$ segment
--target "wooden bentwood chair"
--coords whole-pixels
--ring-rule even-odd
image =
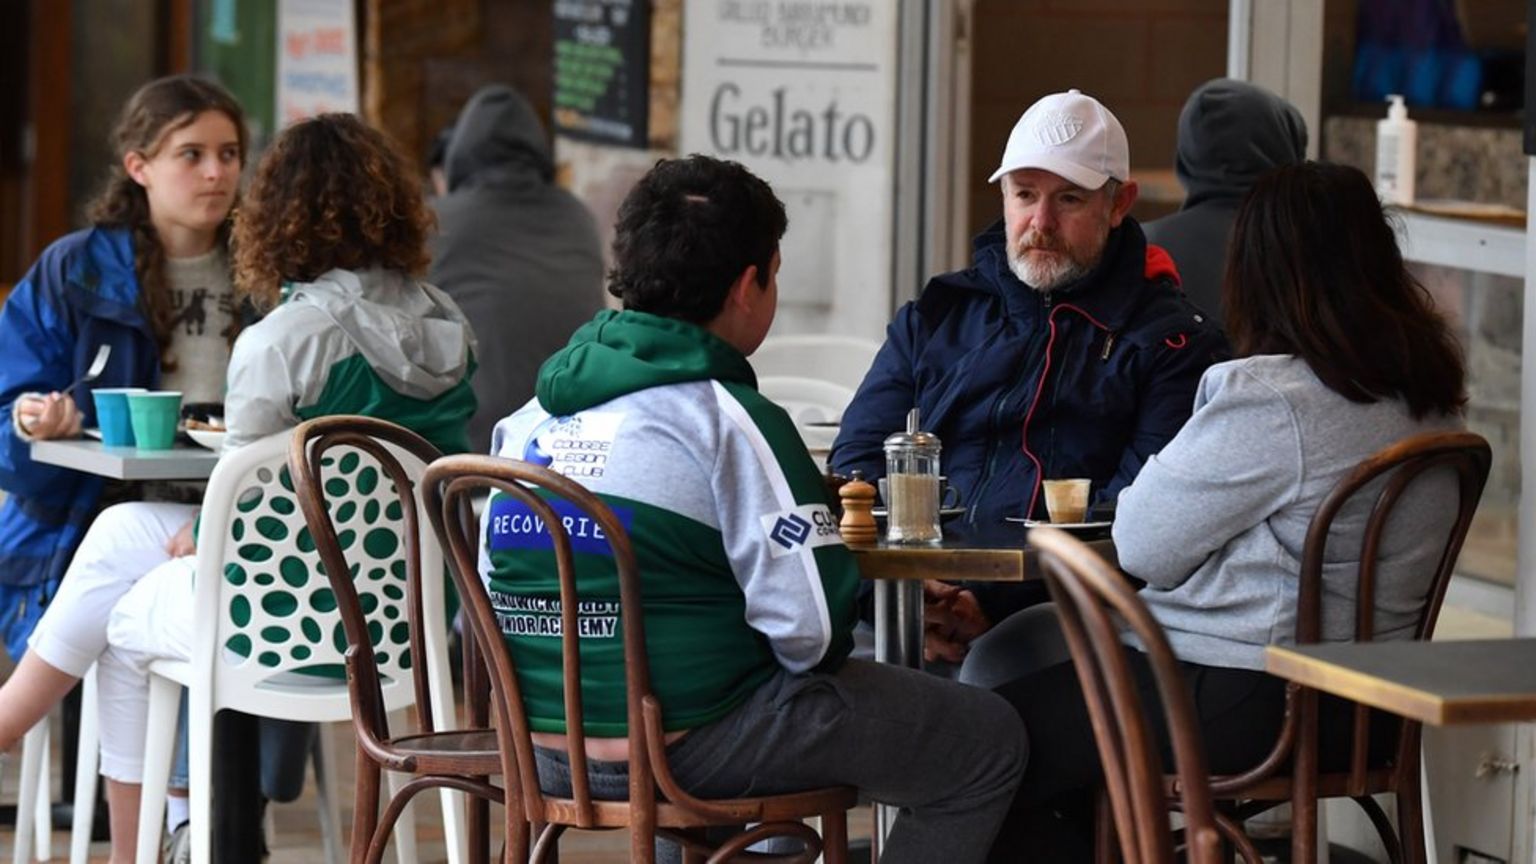
[[[596,496],[571,479],[521,461],[484,456],[450,456],[431,464],[423,481],[428,511],[452,562],[452,572],[463,598],[467,624],[487,656],[494,719],[506,783],[506,862],[546,861],[566,828],[630,829],[630,861],[652,862],[657,834],[682,844],[686,860],[718,862],[742,859],[809,862],[824,852],[828,864],[846,861],[846,811],[856,803],[855,789],[841,787],[759,798],[701,800],[681,789],[666,762],[662,709],[650,686],[638,568],[628,534],[614,513]],[[564,711],[567,722],[572,795],[564,798],[546,794],[538,782],[530,724],[524,708],[516,663],[505,643],[478,571],[479,526],[467,507],[470,496],[483,489],[494,489],[528,506],[549,531],[560,583]],[[629,798],[625,801],[594,800],[590,793],[581,683],[577,583],[570,536],[550,500],[558,498],[578,509],[602,529],[613,557],[620,603],[619,623],[625,658],[629,767]],[[804,852],[789,856],[762,856],[744,851],[759,840],[786,835],[803,842]],[[703,827],[761,823],[714,848],[704,840]],[[824,838],[799,821],[817,815],[823,819]]]
[[[452,706],[442,704],[442,688],[429,685],[429,652],[444,658],[447,627],[441,600],[443,558],[431,533],[423,534],[417,480],[440,451],[415,433],[383,420],[358,416],[330,416],[302,423],[292,435],[287,463],[305,520],[333,594],[346,644],[344,656],[357,747],[355,800],[350,859],[355,864],[378,862],[406,805],[424,789],[455,790],[500,803],[504,795],[487,777],[502,772],[495,731],[483,728],[455,730],[434,727],[433,715],[452,718]],[[466,832],[460,824],[462,809],[445,807],[450,861],[461,860],[462,834],[469,834],[470,861],[486,860],[484,824],[472,821]],[[413,684],[418,718],[417,731],[405,735],[390,730],[385,691]],[[393,547],[403,542],[403,554],[392,569],[372,568],[366,574],[346,553]],[[383,594],[405,608],[404,621],[393,608],[388,616],[377,615],[378,598],[360,593],[355,582],[384,583]],[[396,789],[381,818],[379,814],[381,769],[416,775]],[[352,490],[361,490],[367,497],[360,502]],[[432,674],[447,676],[446,666]],[[395,656],[403,642],[407,652]]]
[[[1179,793],[1177,804],[1185,819],[1186,858],[1188,864],[1217,864],[1221,859],[1219,824],[1225,817],[1214,812],[1203,745],[1198,733],[1192,696],[1162,628],[1121,574],[1086,545],[1059,529],[1043,527],[1030,530],[1029,543],[1040,551],[1040,564],[1069,646],[1089,714],[1103,769],[1105,787],[1123,860],[1129,864],[1173,864],[1176,858],[1164,787],[1160,747],[1129,666],[1118,623],[1122,621],[1142,640],[1152,666],[1171,741]],[[1235,826],[1225,825],[1224,833],[1241,837]]]
[[[1237,824],[1288,801],[1292,806],[1292,861],[1302,864],[1316,861],[1318,800],[1322,798],[1349,797],[1361,807],[1373,824],[1392,863],[1424,864],[1426,859],[1421,781],[1421,724],[1402,720],[1389,765],[1369,766],[1371,710],[1358,704],[1353,710],[1348,770],[1330,773],[1319,772],[1318,693],[1293,683],[1287,687],[1285,713],[1275,745],[1261,763],[1243,774],[1211,777],[1212,793]],[[1341,511],[1358,496],[1371,504],[1359,550],[1355,589],[1355,641],[1372,641],[1375,636],[1377,569],[1383,538],[1393,511],[1414,481],[1433,471],[1449,472],[1456,478],[1455,516],[1435,568],[1429,576],[1412,638],[1429,639],[1490,470],[1492,452],[1485,438],[1465,431],[1412,436],[1390,445],[1363,461],[1332,490],[1310,522],[1304,546],[1299,581],[1295,643],[1319,643],[1322,633],[1323,574],[1330,532]],[[1398,833],[1372,796],[1381,793],[1394,793],[1399,826]],[[1168,776],[1165,789],[1172,801],[1182,781]]]

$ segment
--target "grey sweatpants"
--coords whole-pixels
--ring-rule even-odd
[[[1017,713],[995,694],[903,668],[848,659],[836,673],[793,675],[782,670],[722,720],[696,729],[667,748],[668,764],[681,786],[704,798],[770,795],[836,785],[856,786],[868,799],[902,808],[881,854],[886,864],[909,862],[959,864],[983,861],[1022,775],[1028,746]],[[627,764],[591,762],[590,773],[594,797],[617,800],[627,798]],[[568,794],[571,783],[564,752],[539,750],[540,783],[551,794]]]

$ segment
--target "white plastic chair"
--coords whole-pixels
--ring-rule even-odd
[[[825,380],[787,376],[763,376],[758,378],[758,390],[765,397],[783,407],[793,419],[808,450],[820,461],[824,460],[838,432],[837,424],[855,392],[851,389]]]
[[[194,605],[197,628],[190,662],[164,660],[153,663],[136,862],[154,864],[158,859],[160,830],[180,689],[189,689],[191,861],[210,862],[211,731],[214,712],[228,708],[259,716],[311,722],[351,722],[351,705],[345,679],[305,671],[342,669],[346,644],[334,598],[317,558],[286,467],[291,432],[282,432],[221,457],[210,478],[201,514]],[[393,714],[414,706],[406,605],[403,523],[388,484],[366,456],[342,450],[326,483],[351,485],[333,517],[355,562],[354,576],[372,627],[378,628],[385,709]],[[430,711],[437,729],[457,728],[448,659],[443,580],[422,579],[423,620],[437,623],[425,632],[431,706],[416,706]],[[462,860],[465,831],[458,793],[442,792],[446,842],[452,861]],[[330,793],[323,805],[328,861],[340,862],[340,826],[337,796]],[[435,537],[429,529],[419,533],[422,572],[443,572],[444,563]],[[404,818],[394,838],[401,864],[416,861],[413,820]],[[397,453],[414,479],[426,466],[419,459]],[[327,769],[324,787],[335,778]]]
[[[32,859],[45,862],[52,859],[52,835],[50,749],[50,717],[45,716],[23,737],[12,864],[27,864]],[[73,864],[87,864],[97,789],[98,745],[95,666],[84,675],[79,726],[74,805],[69,861]],[[23,829],[30,824],[32,831]]]
[[[851,391],[857,390],[881,346],[879,342],[863,338],[831,334],[804,334],[768,337],[752,355],[750,361],[760,378],[782,376],[817,379],[837,384]]]

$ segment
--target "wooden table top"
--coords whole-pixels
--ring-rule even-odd
[[[1465,641],[1397,641],[1296,646],[1268,646],[1265,667],[1271,674],[1425,723],[1436,725],[1536,721],[1536,638]]]
[[[936,545],[894,545],[882,541],[872,546],[851,546],[863,578],[895,580],[920,580],[924,579],[1020,582],[1040,578],[1035,564],[1036,552],[1026,546],[1028,529],[1021,525],[1008,523],[979,529],[944,525],[944,540]],[[1106,532],[1100,531],[1087,543],[1112,563],[1116,561],[1113,545]]]

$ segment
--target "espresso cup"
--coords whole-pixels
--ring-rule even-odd
[[[1043,484],[1047,509],[1052,523],[1061,524],[1071,524],[1080,523],[1085,520],[1091,484],[1090,479],[1080,478],[1047,480]]]
[[[181,391],[145,391],[127,394],[127,399],[134,440],[140,450],[162,450],[172,448],[180,419]]]
[[[92,390],[97,425],[101,433],[103,445],[129,447],[134,446],[135,440],[127,398],[128,394],[144,392],[144,388],[101,388]]]

